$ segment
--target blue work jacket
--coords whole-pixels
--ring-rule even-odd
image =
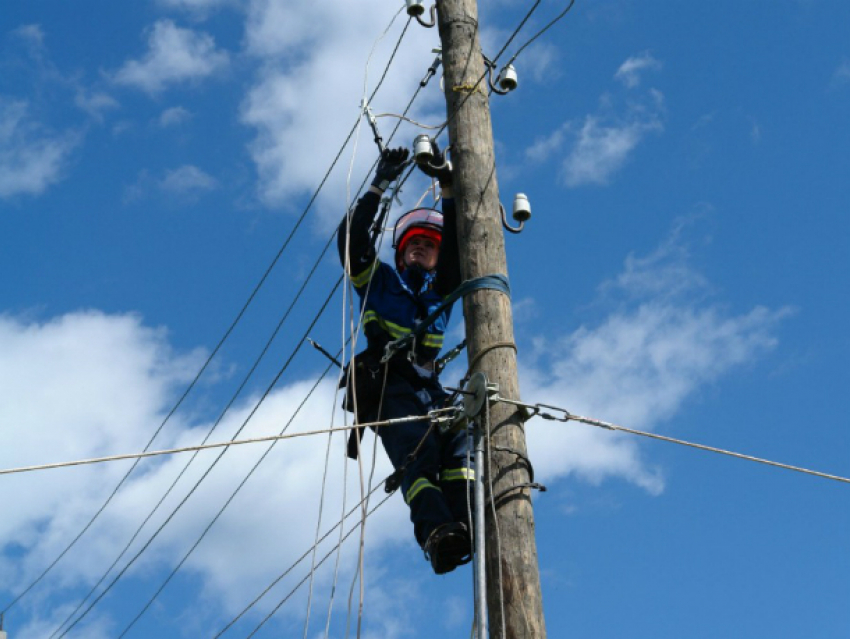
[[[432,273],[413,268],[400,272],[394,267],[379,260],[369,233],[380,203],[380,196],[370,192],[361,198],[351,216],[350,226],[345,218],[340,225],[338,236],[340,258],[345,265],[346,232],[349,228],[349,259],[351,280],[360,298],[364,331],[370,348],[382,351],[385,344],[408,334],[444,300],[460,283],[454,202],[448,199],[443,200],[444,229],[436,268]],[[415,346],[415,360],[421,364],[435,359],[442,347],[451,312],[450,306],[420,335]]]

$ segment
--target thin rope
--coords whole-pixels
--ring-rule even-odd
[[[355,163],[364,113],[369,106],[367,101],[368,79],[369,66],[377,46],[390,30],[403,9],[399,8],[383,31],[373,43],[364,68],[363,90],[355,140],[353,148],[346,181],[346,197],[349,211],[351,207],[351,196],[350,192],[351,178]],[[315,551],[312,559],[303,635],[303,639],[307,639],[312,607],[315,563]],[[317,537],[320,531],[325,492],[330,450],[333,434],[329,434],[325,462],[316,532]],[[407,31],[411,18],[409,18],[394,48],[381,80],[382,82]],[[343,327],[346,301],[346,295],[348,287],[344,287],[343,302]],[[345,472],[344,478],[348,476]]]
[[[245,639],[249,639],[255,635],[262,627],[292,596],[308,579],[309,575],[303,578],[275,607]],[[372,514],[385,503],[387,502],[392,495],[388,495],[375,506],[367,515]],[[316,566],[318,568],[338,549],[335,547],[328,552]],[[348,533],[343,537],[343,542],[359,527],[359,523],[351,528]]]
[[[315,545],[306,551],[289,567],[282,573],[264,590],[219,632],[212,639],[217,639],[226,632],[236,623],[283,579],[296,568],[298,564],[306,558],[314,549],[319,544],[329,537],[333,531],[342,526],[347,518],[360,508],[359,502],[339,521],[322,536]],[[374,508],[372,512],[382,505],[391,495],[390,495]],[[342,535],[340,541],[335,548],[347,537]],[[383,482],[374,488],[374,492],[378,490]]]

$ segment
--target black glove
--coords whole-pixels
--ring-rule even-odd
[[[382,153],[381,158],[376,169],[372,185],[378,188],[382,191],[386,191],[390,183],[394,181],[404,170],[409,152],[406,148],[400,147],[396,149],[385,149]]]
[[[445,156],[445,152],[440,150],[436,140],[431,139],[431,144],[433,157],[429,162],[421,163],[417,165],[423,173],[430,177],[437,179],[442,186],[446,187],[452,185],[452,166],[451,161],[447,160]]]

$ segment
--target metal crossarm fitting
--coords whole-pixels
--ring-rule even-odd
[[[482,372],[478,372],[471,377],[467,386],[467,392],[464,393],[463,406],[463,412],[466,417],[471,419],[478,416],[484,407],[486,401],[492,402],[498,399],[498,393],[499,389],[498,384],[488,382],[486,375]]]
[[[460,408],[456,406],[450,406],[444,408],[432,410],[427,414],[428,418],[431,422],[439,427],[442,427],[447,424],[451,425],[455,423],[459,416],[463,416]]]

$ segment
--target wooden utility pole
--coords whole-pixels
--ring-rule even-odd
[[[445,75],[444,81],[453,172],[462,274],[467,279],[507,272],[495,163],[487,81],[479,39],[477,0],[438,0],[438,22]],[[530,489],[519,486],[529,482],[524,431],[516,408],[502,402],[491,406],[490,468],[476,469],[480,472],[493,471],[488,478],[497,497],[495,521],[491,507],[487,509],[486,556],[490,637],[502,639],[546,639]],[[501,292],[482,289],[465,296],[463,304],[470,361],[478,360],[474,370],[484,372],[489,380],[498,384],[500,395],[509,398],[519,398],[514,342],[510,300]]]

